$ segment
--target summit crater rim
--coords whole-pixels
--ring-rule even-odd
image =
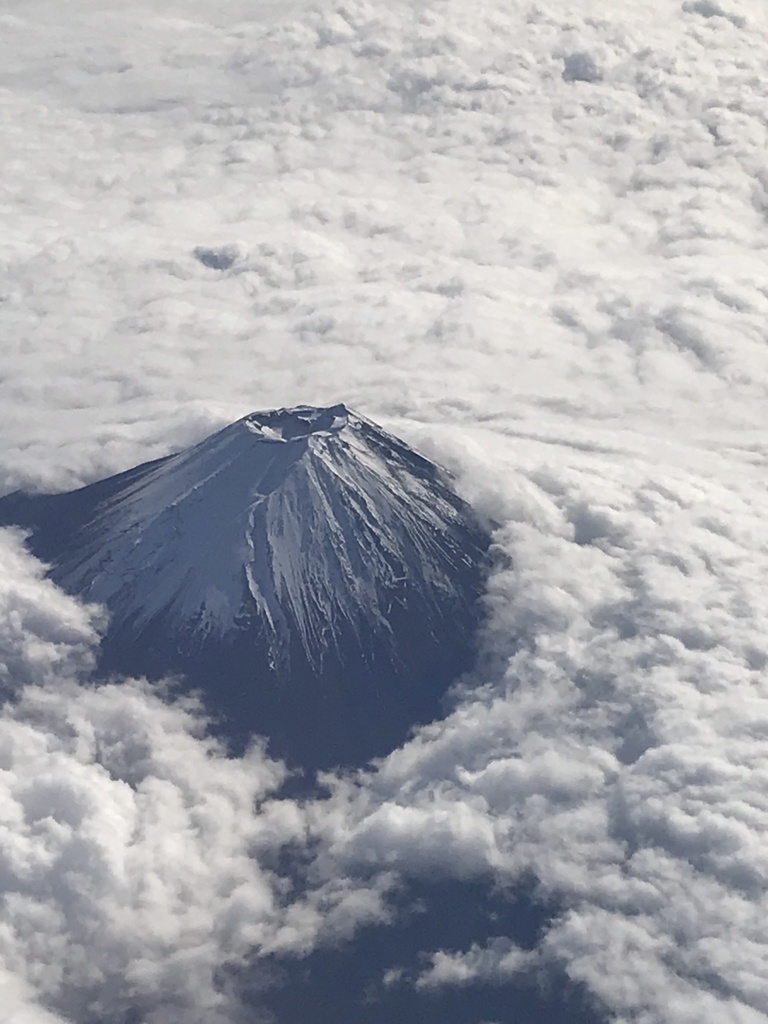
[[[329,407],[299,406],[251,413],[242,420],[247,430],[261,440],[268,442],[285,443],[302,440],[315,436],[326,436],[339,433],[348,425],[352,414],[345,404],[340,403]]]

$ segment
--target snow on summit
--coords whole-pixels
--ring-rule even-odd
[[[334,716],[320,760],[343,761],[352,757],[343,742],[335,749],[330,738],[354,725],[357,734],[369,710],[389,708],[381,723],[368,722],[369,753],[386,752],[394,734],[386,726],[387,715],[396,717],[399,731],[437,712],[437,701],[449,681],[469,666],[487,538],[469,508],[448,488],[446,475],[419,454],[342,404],[326,408],[300,407],[250,414],[187,450],[69,494],[28,498],[14,494],[0,503],[2,520],[33,527],[32,550],[53,564],[51,576],[65,591],[106,606],[112,619],[105,645],[112,668],[154,674],[182,671],[206,688],[217,708],[224,706],[255,732],[285,734],[288,704],[303,718],[316,704]],[[297,742],[285,749],[302,763],[319,759]],[[245,693],[246,712],[237,702],[233,687]],[[258,708],[266,699],[280,720]]]

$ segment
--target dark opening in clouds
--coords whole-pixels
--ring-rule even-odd
[[[221,271],[230,269],[240,256],[239,247],[232,245],[228,245],[217,247],[196,247],[193,252],[196,259],[207,268]]]

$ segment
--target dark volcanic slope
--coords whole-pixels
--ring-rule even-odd
[[[257,731],[271,736],[273,750],[309,767],[361,762],[400,743],[412,724],[434,717],[447,684],[471,664],[487,536],[438,468],[369,421],[340,406],[324,409],[306,407],[249,415],[188,450],[68,494],[45,496],[10,495],[0,501],[0,523],[29,526],[31,551],[52,565],[51,577],[68,592],[106,604],[112,620],[103,644],[101,669],[157,676],[182,671],[191,686],[201,688],[210,711],[224,716],[224,732],[240,740]]]

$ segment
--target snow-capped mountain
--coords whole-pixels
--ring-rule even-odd
[[[470,665],[487,537],[468,507],[451,489],[443,471],[365,418],[339,405],[328,408],[299,407],[249,415],[187,450],[67,494],[46,496],[11,495],[0,501],[0,521],[30,527],[30,549],[51,565],[50,576],[66,591],[105,605],[111,615],[100,668],[159,676],[180,671],[192,686],[202,687],[209,710],[225,715],[227,734],[267,733],[275,750],[309,766],[359,761],[385,751],[404,738],[410,725],[434,716],[447,684]]]

